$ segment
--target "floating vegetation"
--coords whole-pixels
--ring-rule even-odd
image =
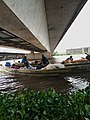
[[[45,91],[46,90],[36,92],[32,90],[28,89],[24,89],[23,91],[19,91],[12,94],[5,93],[1,93],[0,96],[0,120],[90,120],[90,85],[84,90],[80,90],[77,92],[67,95],[63,95],[56,93],[54,89],[49,89]]]

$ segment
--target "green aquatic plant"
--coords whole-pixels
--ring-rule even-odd
[[[36,92],[30,89],[25,89],[21,91],[16,92],[12,94],[5,93],[1,93],[0,96],[0,120],[89,120],[90,118],[90,84],[85,90],[81,90],[77,92],[73,93],[69,95],[63,95],[59,94],[53,89],[52,88],[50,89]]]

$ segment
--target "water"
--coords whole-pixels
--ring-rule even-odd
[[[14,75],[11,75],[8,73],[3,74],[5,73],[1,74],[0,75],[0,92],[4,93],[5,92],[9,93],[14,92],[22,88],[23,87],[20,83],[15,77]]]
[[[24,88],[28,88],[28,87],[36,91],[41,90],[47,90],[49,88],[54,88],[57,92],[61,93],[65,93],[72,92],[76,91],[80,89],[85,89],[88,85],[90,81],[90,75],[89,73],[85,74],[76,74],[65,76],[59,76],[43,77],[32,77],[28,75],[27,76],[25,75],[19,75],[21,74],[14,75],[9,73],[5,74],[7,73],[0,75],[0,91],[3,92],[14,92],[18,90],[20,90]]]
[[[89,85],[90,81],[90,74],[89,72],[87,73],[80,74],[76,73],[78,74],[73,74],[56,76],[44,77],[46,76],[42,77],[32,77],[29,75],[22,75],[24,74],[20,75],[20,74],[15,75],[8,72],[1,72],[0,75],[0,92],[7,92],[11,93],[24,88],[28,88],[28,87],[36,91],[41,90],[47,90],[49,88],[54,88],[57,92],[62,93],[74,92],[80,89],[84,89]],[[60,61],[62,56],[56,60],[59,62]],[[69,56],[63,56],[66,58]],[[63,57],[62,59],[64,60]]]

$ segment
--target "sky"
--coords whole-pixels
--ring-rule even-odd
[[[83,47],[90,47],[90,12],[89,14],[90,10],[90,0],[87,1],[87,2],[82,9],[72,24],[66,33],[63,38],[60,42],[56,49],[54,50],[57,51],[59,53],[65,53],[66,51],[66,49],[78,48]]]

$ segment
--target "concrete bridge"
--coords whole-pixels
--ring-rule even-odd
[[[70,26],[73,22],[87,1],[88,0],[0,0],[0,45],[7,46],[9,46],[23,49],[33,51],[42,52],[46,52],[52,53],[67,31]]]

